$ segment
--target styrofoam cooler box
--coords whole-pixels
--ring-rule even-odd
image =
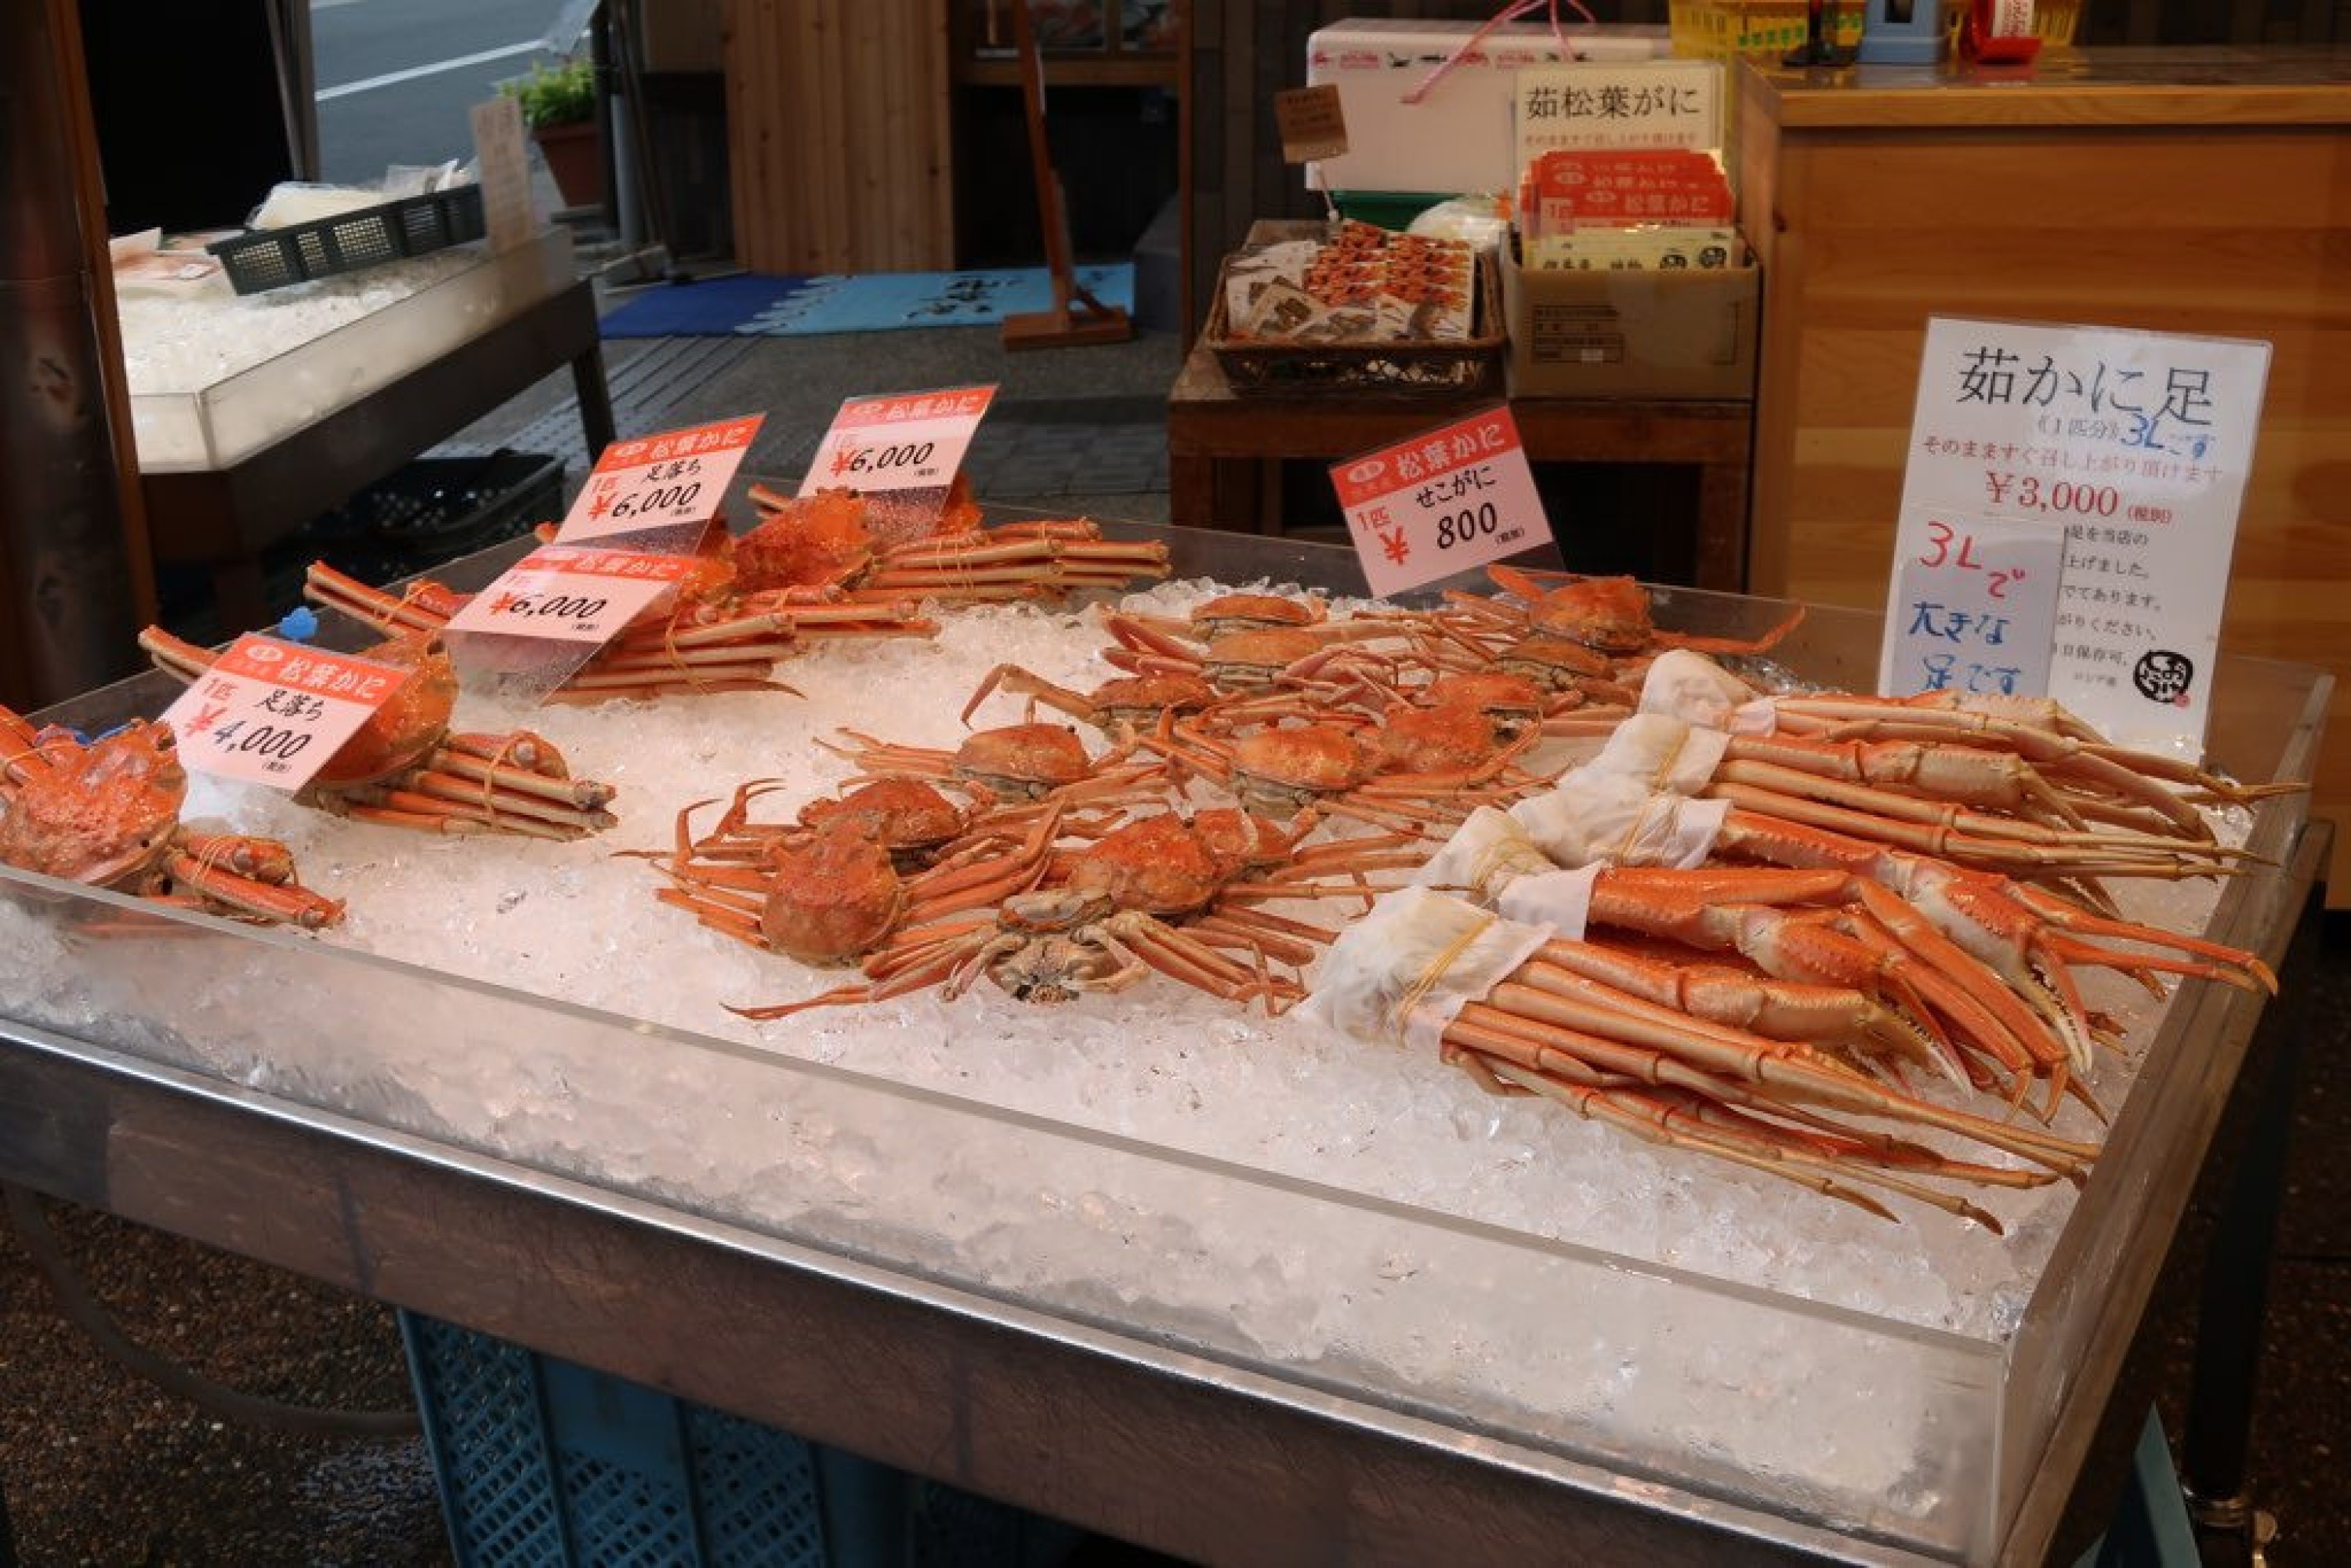
[[[1423,19],[1348,19],[1313,32],[1308,43],[1307,85],[1336,84],[1340,92],[1349,149],[1346,155],[1306,165],[1309,188],[1355,191],[1443,193],[1508,192],[1517,184],[1513,128],[1515,73],[1523,67],[1557,64],[1564,57],[1635,62],[1666,57],[1671,52],[1666,26],[1615,25],[1564,30],[1573,56],[1563,57],[1548,24],[1509,24],[1493,29],[1416,104],[1405,103],[1405,95],[1444,64],[1476,34],[1479,24]]]

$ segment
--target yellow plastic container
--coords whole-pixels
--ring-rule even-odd
[[[1739,56],[1778,57],[1803,44],[1807,29],[1807,0],[1669,0],[1669,38],[1673,54],[1680,57],[1728,59]],[[1846,0],[1831,5],[1832,41],[1844,47],[1859,43],[1865,10],[1859,0]]]

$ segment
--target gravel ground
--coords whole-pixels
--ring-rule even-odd
[[[275,1433],[224,1421],[123,1370],[59,1313],[52,1292],[13,1228],[0,1228],[0,1479],[21,1562],[27,1567],[296,1564],[419,1568],[450,1562],[430,1464],[421,1437],[386,1440]],[[49,1205],[53,1226],[87,1281],[131,1339],[208,1377],[262,1397],[310,1406],[385,1410],[411,1404],[404,1362],[390,1310],[288,1274],[99,1214]]]

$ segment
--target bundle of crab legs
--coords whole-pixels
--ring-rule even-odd
[[[938,517],[915,530],[856,492],[837,488],[789,498],[757,484],[748,492],[758,518],[739,537],[715,518],[694,548],[697,566],[674,596],[665,596],[556,688],[550,700],[585,702],[792,688],[775,678],[775,667],[810,645],[840,640],[934,636],[939,625],[923,606],[1059,597],[1088,588],[1116,588],[1167,574],[1165,544],[1109,540],[1089,519],[1061,518],[985,526],[959,476]],[[306,597],[388,632],[440,632],[471,598],[424,578],[393,594],[317,562],[306,573]]]
[[[1058,598],[1085,588],[1116,588],[1166,575],[1166,547],[1104,540],[1097,525],[1076,517],[986,527],[959,478],[935,517],[839,489],[796,500],[754,486],[758,522],[738,538],[715,518],[693,547],[699,569],[562,685],[554,700],[593,702],[791,688],[771,677],[775,664],[819,640],[935,633],[921,605]],[[359,655],[402,673],[396,694],[340,747],[298,799],[352,821],[442,834],[496,833],[568,841],[613,827],[612,786],[574,776],[559,748],[529,730],[488,735],[453,728],[460,682],[442,634],[470,597],[423,579],[392,593],[318,563],[308,573],[306,595],[382,634]],[[57,726],[40,729],[0,707],[0,863],[252,923],[321,927],[340,922],[345,905],[302,886],[287,847],[275,840],[202,830],[180,820],[188,781],[170,727],[143,720],[94,740]],[[139,637],[155,666],[191,685],[205,679],[216,655],[157,626]]]
[[[1318,601],[1227,593],[1177,619],[1105,613],[1107,680],[1083,692],[1008,664],[989,672],[963,710],[967,727],[990,701],[1026,700],[1021,722],[974,728],[956,748],[909,746],[844,729],[832,747],[856,768],[837,791],[778,814],[761,805],[781,787],[758,779],[680,812],[656,896],[733,939],[859,976],[804,999],[734,1008],[754,1020],[988,982],[1023,1001],[1052,1002],[1159,976],[1271,1014],[1297,1005],[1342,1032],[1427,1047],[1496,1093],[1541,1096],[1625,1134],[1785,1180],[1890,1219],[1889,1196],[1999,1228],[1967,1190],[2082,1180],[2098,1145],[2052,1129],[2064,1102],[2105,1118],[2087,1080],[2095,1053],[2123,1047],[2122,1022],[2084,999],[2082,972],[2110,969],[2160,998],[2175,977],[2274,991],[2257,956],[2123,915],[2110,889],[2121,880],[2231,877],[2252,859],[2215,833],[2211,816],[2302,785],[2244,785],[2170,758],[2116,747],[2052,703],[1761,691],[1708,656],[1762,653],[1801,618],[1744,641],[1659,631],[1637,583],[1494,569],[1499,597],[1453,595],[1433,611],[1372,609],[1337,619]],[[1268,907],[1289,901],[1343,912],[1319,924]]]

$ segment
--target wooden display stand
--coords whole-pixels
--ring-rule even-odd
[[[1001,324],[1001,340],[1008,350],[1121,342],[1133,337],[1133,325],[1124,310],[1104,305],[1075,280],[1064,193],[1052,164],[1046,127],[1041,61],[1026,0],[1016,0],[1012,7],[1033,176],[1054,302],[1047,311],[1008,314]]]
[[[1926,319],[1930,315],[2099,325],[2263,340],[2273,345],[2266,397],[2241,515],[2222,643],[2227,650],[2338,667],[2351,634],[2351,324],[2342,258],[2351,253],[2351,79],[2339,55],[2314,49],[2077,50],[2044,60],[2035,72],[1955,73],[1876,66],[1833,75],[1748,68],[1738,73],[1740,190],[1747,233],[1764,271],[1750,589],[1769,595],[1873,607],[1885,600]],[[2338,685],[2313,812],[2339,819],[2351,810],[2351,691]],[[2330,886],[2336,903],[2351,902],[2351,862],[2338,857]]]

